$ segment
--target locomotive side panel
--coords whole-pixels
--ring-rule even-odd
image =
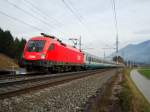
[[[70,48],[66,46],[58,45],[56,45],[56,49],[54,50],[56,50],[58,54],[56,55],[58,56],[57,61],[59,62],[71,64],[83,64],[83,53],[81,53],[81,52]]]

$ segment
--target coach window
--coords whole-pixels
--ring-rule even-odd
[[[86,62],[88,60],[88,56],[86,56]]]
[[[91,57],[88,57],[88,61],[91,61]]]
[[[49,50],[53,50],[54,48],[54,44],[52,43],[49,47],[48,51]]]

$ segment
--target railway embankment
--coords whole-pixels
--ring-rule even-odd
[[[96,95],[90,97],[87,103],[86,104],[84,112],[123,112],[123,110],[121,106],[120,100],[120,95],[122,91],[122,86],[121,84],[123,80],[123,75],[120,71],[118,74],[117,72],[117,75],[110,80],[108,84],[107,82],[103,87],[104,88],[99,89],[96,93]]]
[[[47,112],[71,112],[84,111],[85,109],[85,107],[90,97],[95,95],[96,94],[98,90],[103,90],[102,87],[103,89],[107,83],[109,85],[112,81],[116,74],[116,70],[109,70],[107,71],[102,73],[98,73],[91,76],[86,77],[68,82],[66,83],[51,87],[46,88],[41,90],[35,91],[30,91],[30,92],[26,94],[22,94],[14,97],[2,99],[0,100],[0,104],[1,112],[11,111],[12,112],[25,112],[30,111],[34,112],[38,111]],[[100,92],[103,93],[103,91]]]
[[[8,69],[12,69],[12,67],[17,67],[18,68],[19,67],[14,60],[5,55],[1,53],[0,54],[0,70]]]
[[[134,82],[132,80],[130,74],[131,69],[125,69],[121,72],[123,73],[118,74],[117,77],[115,77],[108,83],[104,86],[103,87],[104,91],[102,93],[101,89],[96,92],[98,93],[90,98],[89,97],[88,103],[87,103],[85,112],[150,112],[150,105],[143,95],[136,86]]]
[[[122,107],[124,111],[122,112],[150,112],[150,106],[149,102],[148,102],[140,91],[135,84],[132,79],[130,74],[131,70],[129,69],[125,69],[123,75],[124,73],[124,79],[122,83],[122,85],[123,89],[120,95],[121,107]]]
[[[0,112],[4,112],[8,111],[15,112],[23,112],[30,111],[34,112],[38,111],[47,112],[150,112],[150,105],[142,94],[139,90],[135,85],[131,78],[129,69],[126,69],[117,73],[115,70],[109,70],[101,73],[97,73],[90,76],[74,80],[58,85],[51,87],[49,87],[35,91],[31,91],[26,93],[27,94],[21,94],[17,96],[9,97],[11,98],[0,99]]]

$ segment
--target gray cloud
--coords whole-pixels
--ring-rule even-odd
[[[150,29],[144,29],[146,30],[135,31],[134,33],[138,35],[150,35]]]
[[[14,36],[23,37],[27,39],[33,36],[39,35],[40,32],[44,32],[57,36],[62,39],[69,44],[68,38],[73,37],[77,37],[82,36],[84,47],[91,47],[95,50],[86,50],[92,53],[98,55],[103,56],[103,52],[102,48],[107,45],[114,46],[115,40],[115,33],[114,20],[111,2],[111,0],[65,0],[66,2],[71,4],[75,9],[76,14],[80,14],[83,24],[79,22],[75,15],[71,13],[63,3],[62,0],[27,0],[33,4],[40,9],[40,12],[35,9],[32,5],[30,5],[23,0],[8,0],[11,2],[31,13],[33,16],[28,15],[9,4],[8,4],[6,0],[0,0],[0,10],[6,13],[11,16],[15,17],[25,22],[34,26],[42,29],[42,31],[38,31],[37,30],[25,25],[11,19],[5,16],[0,14],[0,27],[10,30]],[[149,14],[150,6],[150,0],[116,0],[117,17],[118,21],[119,35],[120,47],[127,45],[126,41],[131,42],[140,42],[150,38],[145,35],[149,35],[150,27],[149,22],[150,24],[150,12]],[[38,20],[39,18],[49,24],[47,26],[42,22]]]

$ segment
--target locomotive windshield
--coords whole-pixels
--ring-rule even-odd
[[[30,40],[28,43],[27,47],[27,51],[32,52],[41,52],[42,51],[45,44],[45,41],[43,40]]]

